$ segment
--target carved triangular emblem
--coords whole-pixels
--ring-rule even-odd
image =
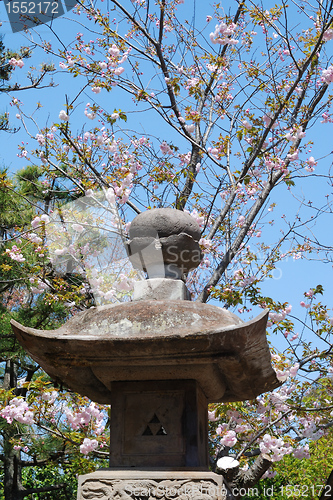
[[[142,435],[146,435],[145,436],[149,435],[153,435],[153,433],[150,428],[148,424],[145,430]]]
[[[167,435],[167,433],[163,426],[160,426],[160,428],[156,434],[157,435]]]
[[[150,421],[149,423],[160,423],[160,421],[155,413],[154,415]]]
[[[153,416],[147,425],[142,435],[147,436],[158,436],[167,435],[167,433],[164,427],[157,416],[155,412]]]

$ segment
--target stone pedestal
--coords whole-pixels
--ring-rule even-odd
[[[198,383],[194,380],[162,380],[164,381],[112,382],[111,393],[110,460],[110,467],[147,467],[151,468],[160,467],[196,467],[202,470],[208,470],[208,447],[207,438],[208,432],[207,409],[207,400]]]
[[[78,495],[77,500],[182,500],[226,500],[226,492],[223,482],[222,476],[210,472],[188,471],[176,471],[140,470],[135,471],[110,469],[111,470],[102,470],[79,477]]]

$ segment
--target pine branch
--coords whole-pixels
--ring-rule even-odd
[[[26,460],[21,460],[20,463],[21,467],[22,467],[43,466],[49,464],[51,460],[52,461],[56,461],[66,455],[65,451],[59,451],[56,453],[54,453],[50,455],[47,459],[42,459],[38,460],[35,456],[32,461],[31,459],[30,461]]]
[[[34,488],[24,489],[21,493],[22,498],[23,498],[34,493],[38,493],[45,492],[54,491],[62,489],[65,489],[67,485],[64,483],[60,483],[59,485],[47,486],[38,488]]]

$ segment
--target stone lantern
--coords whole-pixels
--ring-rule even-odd
[[[225,496],[222,476],[209,472],[208,449],[208,403],[238,401],[251,399],[280,385],[271,364],[271,357],[266,338],[267,310],[251,321],[244,322],[228,310],[192,301],[183,279],[187,273],[198,266],[202,257],[199,245],[200,229],[195,220],[184,212],[172,209],[154,209],[138,215],[132,222],[127,246],[129,257],[133,266],[147,272],[148,280],[135,282],[133,301],[94,308],[77,314],[59,329],[43,331],[25,327],[12,320],[12,326],[18,340],[35,361],[55,380],[99,403],[111,404],[110,449],[109,468],[79,477],[78,500],[94,499],[109,500],[158,500],[222,500]]]

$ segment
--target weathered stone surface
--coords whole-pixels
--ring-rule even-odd
[[[226,494],[222,476],[209,472],[183,471],[159,471],[135,470],[137,471],[115,470],[109,470],[99,471],[79,477],[78,500],[165,500],[225,500]]]
[[[132,221],[129,233],[130,240],[126,244],[129,257],[134,267],[148,273],[149,277],[167,277],[175,279],[180,279],[182,275],[197,267],[202,259],[202,254],[199,244],[201,234],[199,225],[189,214],[175,209],[165,208],[150,210],[139,215]]]
[[[144,300],[94,308],[78,314],[57,330],[41,331],[25,327],[12,320],[13,330],[21,344],[49,375],[73,390],[87,396],[93,400],[106,404],[110,402],[112,381],[189,379],[198,381],[209,402],[254,399],[259,394],[273,389],[280,385],[271,364],[271,357],[266,338],[267,311],[245,324],[235,315],[218,307],[189,301],[166,301]]]
[[[134,289],[133,300],[190,300],[190,294],[184,282],[180,280],[174,280],[162,278],[155,278],[134,282]]]
[[[133,220],[130,227],[129,234],[130,239],[145,236],[151,236],[155,238],[156,234],[160,238],[172,235],[178,235],[182,233],[188,234],[198,241],[200,239],[201,235],[200,227],[194,218],[185,212],[171,208],[161,208],[148,210],[136,216]]]
[[[110,467],[117,467],[124,466],[137,468],[144,467],[199,467],[203,470],[208,470],[208,445],[207,441],[208,431],[207,400],[198,383],[193,380],[170,380],[166,381],[119,382],[112,383],[111,393],[110,458]]]

